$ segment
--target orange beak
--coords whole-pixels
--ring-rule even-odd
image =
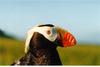
[[[61,45],[61,46],[66,47],[68,47],[76,45],[77,42],[75,38],[71,33],[67,32],[62,36],[64,37],[60,37],[60,40],[58,37],[58,40]]]
[[[62,42],[63,46],[65,47],[69,46],[73,46],[76,45],[76,40],[74,36],[70,33],[69,32],[64,34],[64,38]]]

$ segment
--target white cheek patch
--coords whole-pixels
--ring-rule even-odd
[[[34,34],[34,32],[37,32],[41,34],[47,39],[52,42],[56,40],[57,36],[57,32],[55,28],[56,27],[49,27],[46,26],[42,27],[34,27],[27,32],[27,36],[25,46],[25,52],[26,54],[29,48],[29,44],[31,39]],[[50,34],[47,34],[48,31],[50,31]]]

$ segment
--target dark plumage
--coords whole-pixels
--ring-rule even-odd
[[[55,26],[50,24],[46,24],[44,25],[40,25],[36,27],[31,29],[30,31],[29,29],[27,40],[26,38],[25,52],[25,56],[24,56],[18,61],[13,63],[12,65],[62,65],[59,55],[56,48],[58,47],[56,46],[60,46],[64,47],[69,46],[74,46],[72,45],[76,44],[76,40],[73,35],[68,32],[63,31],[65,32],[62,34],[60,33],[63,33],[58,31],[60,30],[56,31],[58,30],[54,27]]]
[[[19,60],[20,64],[19,62],[17,65],[63,65],[62,64],[57,51],[56,49],[57,45],[54,43],[45,38],[43,35],[37,32],[35,32],[30,42],[29,47],[29,52],[28,50],[27,54],[24,54],[26,55]],[[13,63],[12,65],[16,65],[16,64],[17,63]]]

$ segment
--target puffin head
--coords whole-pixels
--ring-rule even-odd
[[[38,25],[31,28],[27,33],[26,41],[25,46],[25,53],[27,53],[29,49],[29,45],[33,36],[34,36],[35,32],[37,32],[44,36],[46,39],[54,43],[58,44],[63,47],[72,46],[74,46],[76,44],[76,40],[74,36],[69,32],[68,31],[64,31],[64,30],[51,24],[41,24],[43,25]]]

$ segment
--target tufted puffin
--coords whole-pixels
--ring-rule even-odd
[[[60,30],[55,26],[51,24],[43,24],[41,25],[37,25],[31,28],[27,33],[26,41],[25,46],[25,55],[22,57],[17,61],[12,64],[13,65],[62,65],[62,62],[61,61],[57,50],[57,46],[65,47],[72,46],[76,45],[76,40],[74,36],[69,32],[67,31],[62,34],[62,31],[58,31]]]

